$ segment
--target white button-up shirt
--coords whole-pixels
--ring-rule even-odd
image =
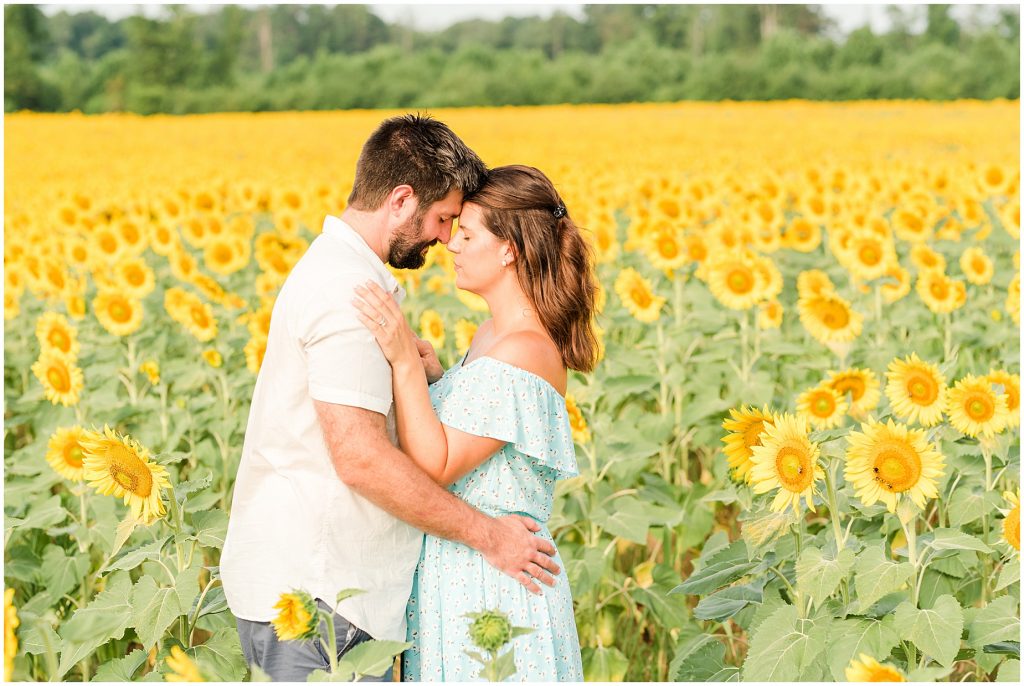
[[[391,369],[371,332],[359,321],[353,304],[354,288],[371,278],[400,301],[405,292],[360,235],[337,217],[327,216],[323,229],[289,275],[274,305],[265,356],[255,384],[220,567],[228,607],[239,618],[266,622],[278,614],[273,608],[282,593],[301,588],[324,601],[351,622],[377,639],[406,640],[405,612],[423,534],[350,489],[336,474],[312,400],[365,408],[388,416],[388,433],[395,444]],[[337,592],[350,587],[367,591],[336,605]]]

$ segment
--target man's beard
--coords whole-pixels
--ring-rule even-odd
[[[388,263],[392,266],[399,269],[418,269],[424,265],[426,260],[425,249],[436,243],[436,239],[431,241],[424,241],[420,240],[423,230],[423,219],[426,213],[418,210],[407,222],[396,229],[389,247]]]

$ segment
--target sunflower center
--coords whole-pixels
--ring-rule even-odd
[[[990,168],[986,174],[986,180],[989,184],[994,185],[998,185],[1002,182],[1003,178],[1002,172],[997,168]]]
[[[879,263],[881,256],[879,251],[872,246],[866,246],[860,250],[860,258],[863,263],[869,265],[875,265]]]
[[[123,445],[119,444],[111,447],[108,454],[110,459],[109,470],[111,478],[126,490],[135,495],[144,498],[149,496],[152,490],[153,482],[150,470],[134,451]]]
[[[849,323],[850,319],[848,310],[842,304],[835,302],[826,302],[823,306],[821,312],[821,322],[831,329],[838,330],[845,328]]]
[[[67,370],[61,366],[51,366],[47,371],[46,375],[49,383],[54,390],[60,393],[65,393],[71,390],[71,386],[70,377]]]
[[[662,237],[658,243],[658,249],[660,254],[664,257],[669,259],[674,258],[678,255],[679,251],[678,245],[674,239],[670,237]]]
[[[995,404],[990,396],[983,394],[973,394],[964,400],[964,410],[971,419],[977,422],[985,422],[992,418],[995,412]]]
[[[938,398],[938,387],[935,381],[931,377],[923,375],[916,375],[908,381],[907,388],[911,400],[917,404],[922,405],[930,405]]]
[[[100,239],[100,246],[103,251],[109,254],[111,254],[115,252],[117,248],[117,242],[111,235],[107,234]]]
[[[194,323],[201,328],[207,327],[209,323],[209,319],[203,309],[199,307],[193,307],[191,310],[191,316]]]
[[[752,275],[748,270],[737,269],[731,271],[727,278],[728,285],[731,291],[738,293],[747,293],[753,288],[754,282]]]
[[[904,492],[917,484],[920,478],[922,469],[920,457],[914,449],[906,443],[894,441],[887,441],[880,444],[877,449],[873,469],[875,481],[890,492]]]
[[[979,273],[984,273],[986,265],[983,259],[976,257],[972,262],[972,266],[974,270]]]
[[[215,261],[222,263],[226,263],[230,262],[233,256],[232,250],[226,246],[218,246],[218,247],[215,253]]]
[[[78,443],[77,442],[69,445],[65,448],[64,457],[65,462],[69,465],[76,468],[82,467],[83,461],[83,453]]]
[[[133,269],[127,273],[127,278],[128,282],[134,286],[140,286],[145,283],[145,274],[141,270],[137,269]]]
[[[632,299],[639,307],[644,308],[648,307],[653,301],[651,294],[645,288],[640,285],[636,285],[631,289],[630,294]]]
[[[792,492],[801,492],[806,489],[812,479],[811,468],[806,452],[794,446],[784,446],[776,453],[776,472],[783,487]]]
[[[945,299],[949,293],[949,288],[945,281],[937,280],[931,281],[930,288],[931,294],[938,299]]]
[[[866,389],[865,383],[862,379],[855,377],[849,377],[836,382],[834,385],[835,390],[841,393],[845,393],[849,392],[853,401],[856,402],[863,396]]]
[[[827,417],[831,416],[835,408],[835,404],[832,398],[825,394],[819,394],[814,399],[811,405],[814,413],[815,414],[820,417]]]
[[[71,346],[71,341],[67,334],[62,330],[58,328],[52,329],[47,337],[49,344],[65,353],[69,353]]]
[[[131,317],[131,307],[122,301],[114,301],[109,308],[110,317],[115,321],[121,323],[129,321]]]

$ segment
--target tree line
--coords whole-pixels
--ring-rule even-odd
[[[439,31],[422,31],[406,22],[387,23],[363,5],[283,5],[246,8],[228,4],[206,14],[170,5],[159,19],[133,15],[115,21],[95,12],[61,12],[48,16],[32,5],[5,5],[5,110],[162,113],[641,102],[704,100],[955,98],[1019,98],[1019,8],[1000,6],[994,20],[957,22],[945,4],[911,8],[926,14],[923,31],[912,31],[913,15],[895,6],[888,7],[890,29],[879,35],[866,26],[837,39],[833,21],[816,5],[585,5],[581,18],[565,15],[463,21]]]

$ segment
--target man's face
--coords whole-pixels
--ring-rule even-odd
[[[405,269],[417,269],[423,266],[427,250],[438,241],[447,244],[451,237],[453,221],[461,211],[462,203],[462,192],[454,188],[447,196],[425,208],[420,205],[409,220],[395,229],[390,240],[388,261],[394,268]]]

